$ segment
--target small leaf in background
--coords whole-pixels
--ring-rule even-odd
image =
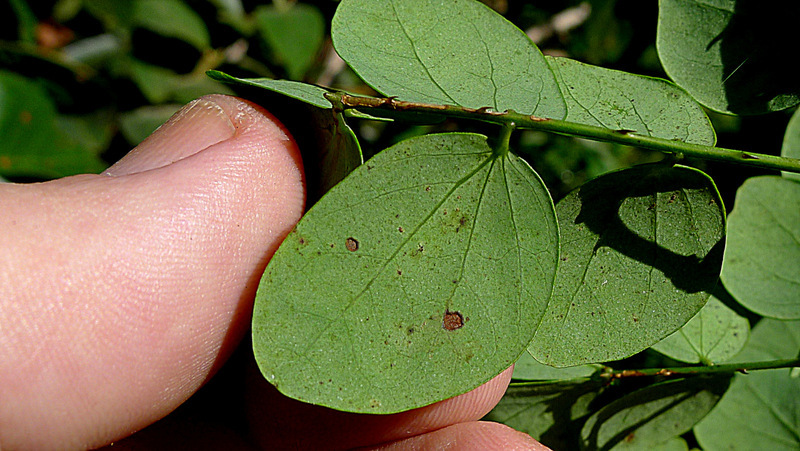
[[[135,0],[131,3],[132,9],[132,23],[166,37],[176,38],[185,41],[201,51],[210,48],[210,37],[205,22],[196,12],[183,1],[179,0]]]
[[[184,75],[180,75],[169,69],[156,65],[149,64],[133,58],[127,58],[126,61],[130,76],[151,104],[158,104],[166,102],[187,103],[201,96],[212,93],[233,94],[229,89],[204,75],[191,73]]]
[[[498,404],[484,419],[501,423],[528,434],[555,450],[563,450],[576,449],[577,442],[575,428],[580,419],[592,412],[591,407],[604,390],[605,381],[592,381],[579,383],[563,381],[564,382],[544,383],[527,382],[510,384],[505,394]]]
[[[589,377],[602,367],[599,365],[585,365],[563,368],[557,368],[537,362],[527,351],[516,361],[512,379],[518,380],[563,380]]]
[[[790,158],[800,159],[800,109],[797,109],[790,120],[784,136],[781,155]],[[783,177],[797,181],[800,181],[800,174],[797,173],[783,172]]]
[[[495,153],[481,134],[434,134],[406,140],[374,156],[325,195],[300,221],[270,262],[259,287],[253,317],[253,343],[256,360],[265,378],[289,397],[342,410],[367,413],[393,413],[425,405],[469,391],[509,367],[524,352],[551,293],[558,253],[558,234],[554,209],[547,190],[528,164],[511,153]]]
[[[685,167],[656,164],[639,166],[603,175],[585,184],[562,199],[556,207],[561,233],[561,254],[554,292],[543,320],[529,349],[532,355],[542,363],[565,366],[622,359],[646,349],[676,330],[694,316],[706,302],[718,278],[722,258],[725,224],[722,202],[712,180],[700,171]]]
[[[716,139],[713,127],[699,104],[681,89],[667,81],[589,65],[566,58],[546,57],[547,61],[557,79],[567,106],[566,121],[598,126],[614,130],[630,130],[642,135],[705,145],[714,145]]]
[[[715,111],[733,114],[760,114],[785,109],[800,103],[800,91],[791,57],[787,58],[780,42],[796,42],[795,26],[800,17],[800,3],[787,1],[779,11],[765,6],[758,2],[735,0],[660,0],[656,43],[660,59],[667,75],[702,104]]]
[[[15,14],[18,24],[18,37],[20,41],[28,43],[35,43],[36,39],[36,28],[38,21],[27,1],[21,0],[10,0],[10,5]]]
[[[800,378],[790,377],[791,369],[781,369],[752,371],[747,374],[736,374],[730,388],[714,410],[693,429],[702,449],[710,451],[763,449],[768,450],[797,450],[800,446],[800,415],[797,410],[800,397]],[[795,358],[800,350],[800,321],[783,321],[771,319],[763,319],[754,326],[749,341],[741,353],[732,360],[739,362],[751,362]]]
[[[565,115],[564,100],[541,52],[521,30],[483,4],[473,0],[452,0],[445,2],[426,0],[391,1],[377,0],[344,0],[340,4],[333,19],[331,33],[336,52],[371,86],[385,96],[397,96],[402,100],[438,104],[447,104],[475,108],[490,107],[498,111],[512,109],[520,113],[560,119]]]
[[[98,156],[105,143],[96,148],[98,141],[103,141],[104,128],[102,122],[95,122],[92,129],[82,126],[79,118],[60,117],[48,93],[38,84],[18,75],[0,70],[0,134],[3,138],[0,142],[0,175],[46,178],[54,178],[86,172],[101,172],[106,166]]]
[[[215,80],[235,85],[249,86],[262,88],[276,93],[281,94],[319,108],[326,109],[331,109],[333,104],[324,96],[330,90],[314,85],[290,80],[286,80],[262,78],[240,78],[218,71],[210,71],[206,74]]]
[[[676,360],[689,363],[701,363],[705,365],[717,364],[725,361],[737,354],[745,344],[749,336],[749,323],[747,319],[738,315],[716,298],[712,296],[704,307],[687,323],[680,329],[660,342],[652,346],[653,349]]]
[[[726,374],[711,377],[700,376],[653,384],[624,396],[603,407],[587,420],[581,431],[582,448],[592,450],[638,450],[647,449],[665,442],[688,431],[716,405],[730,384],[731,376]]]
[[[180,109],[182,105],[178,104],[164,104],[166,105],[145,106],[120,114],[118,119],[119,123],[120,131],[127,142],[134,146],[141,142],[146,138]]]
[[[318,170],[320,178],[319,190],[322,195],[340,182],[357,167],[363,163],[363,156],[357,137],[345,121],[343,113],[330,110],[323,110],[314,108],[311,113],[317,128],[317,148],[321,154],[316,158],[318,165]]]
[[[800,214],[800,183],[785,178],[772,176],[762,176],[747,179],[737,192],[734,206],[728,220],[728,242],[721,278],[726,288],[743,306],[760,315],[782,319],[800,319]]]
[[[285,68],[287,77],[294,80],[302,79],[304,75],[313,64],[324,40],[326,27],[325,19],[316,7],[301,3],[292,3],[288,5],[280,5],[258,6],[254,12],[257,28],[274,53],[274,61]]]

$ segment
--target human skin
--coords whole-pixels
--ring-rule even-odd
[[[256,287],[266,263],[303,212],[305,196],[301,157],[287,131],[263,108],[230,96],[207,96],[189,104],[140,145],[103,174],[80,175],[38,184],[0,184],[0,358],[0,449],[94,449],[130,436],[116,445],[123,448],[142,443],[168,442],[178,436],[205,445],[299,449],[340,449],[375,446],[385,449],[438,449],[446,445],[459,449],[543,449],[527,435],[495,423],[476,422],[498,402],[510,379],[510,369],[472,392],[415,411],[379,416],[356,415],[304,404],[281,396],[252,369],[252,354],[246,356],[248,373],[243,405],[250,428],[245,435],[209,425],[193,431],[188,439],[179,420],[168,420],[147,428],[185,402],[221,368],[247,331]]]

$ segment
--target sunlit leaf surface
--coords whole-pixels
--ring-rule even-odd
[[[525,349],[550,296],[558,253],[557,227],[549,194],[531,168],[512,153],[495,153],[480,134],[442,134],[413,138],[391,147],[359,167],[310,210],[284,242],[267,269],[258,291],[253,319],[253,338],[256,359],[266,379],[286,395],[305,401],[354,412],[390,413],[417,407],[460,394],[490,379],[513,363]]]

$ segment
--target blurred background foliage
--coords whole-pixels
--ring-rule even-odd
[[[337,57],[330,43],[328,25],[339,1],[163,0],[56,0],[44,1],[8,0],[0,8],[0,176],[12,181],[36,181],[83,172],[98,172],[121,157],[186,102],[207,93],[239,94],[261,103],[286,122],[297,137],[312,118],[279,99],[261,98],[265,94],[236,91],[205,76],[207,70],[218,69],[239,77],[286,78],[370,94],[371,90]],[[655,50],[657,2],[630,0],[570,0],[528,1],[482,0],[526,32],[543,52],[638,74],[665,77]],[[659,154],[615,145],[532,131],[516,133],[515,149],[537,169],[557,199],[590,178],[614,169],[663,158]],[[789,114],[745,118],[711,115],[722,146],[776,154]],[[472,124],[446,122],[433,128],[406,124],[353,120],[351,124],[360,139],[366,158],[402,138],[435,130],[478,127]],[[723,178],[704,162],[696,162],[718,180],[727,202],[739,183],[754,171],[725,167]]]

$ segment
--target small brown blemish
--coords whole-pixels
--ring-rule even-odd
[[[458,311],[454,311],[446,310],[443,317],[443,321],[442,326],[445,330],[452,331],[463,327],[464,323],[464,319],[462,314]]]
[[[350,237],[346,239],[345,245],[347,250],[353,252],[358,250],[359,248],[359,242],[355,239],[356,238]]]
[[[405,232],[404,231],[403,227],[398,227],[398,231],[401,233]]]
[[[19,113],[19,122],[24,125],[28,124],[33,120],[33,116],[31,112],[26,110],[24,110]]]

